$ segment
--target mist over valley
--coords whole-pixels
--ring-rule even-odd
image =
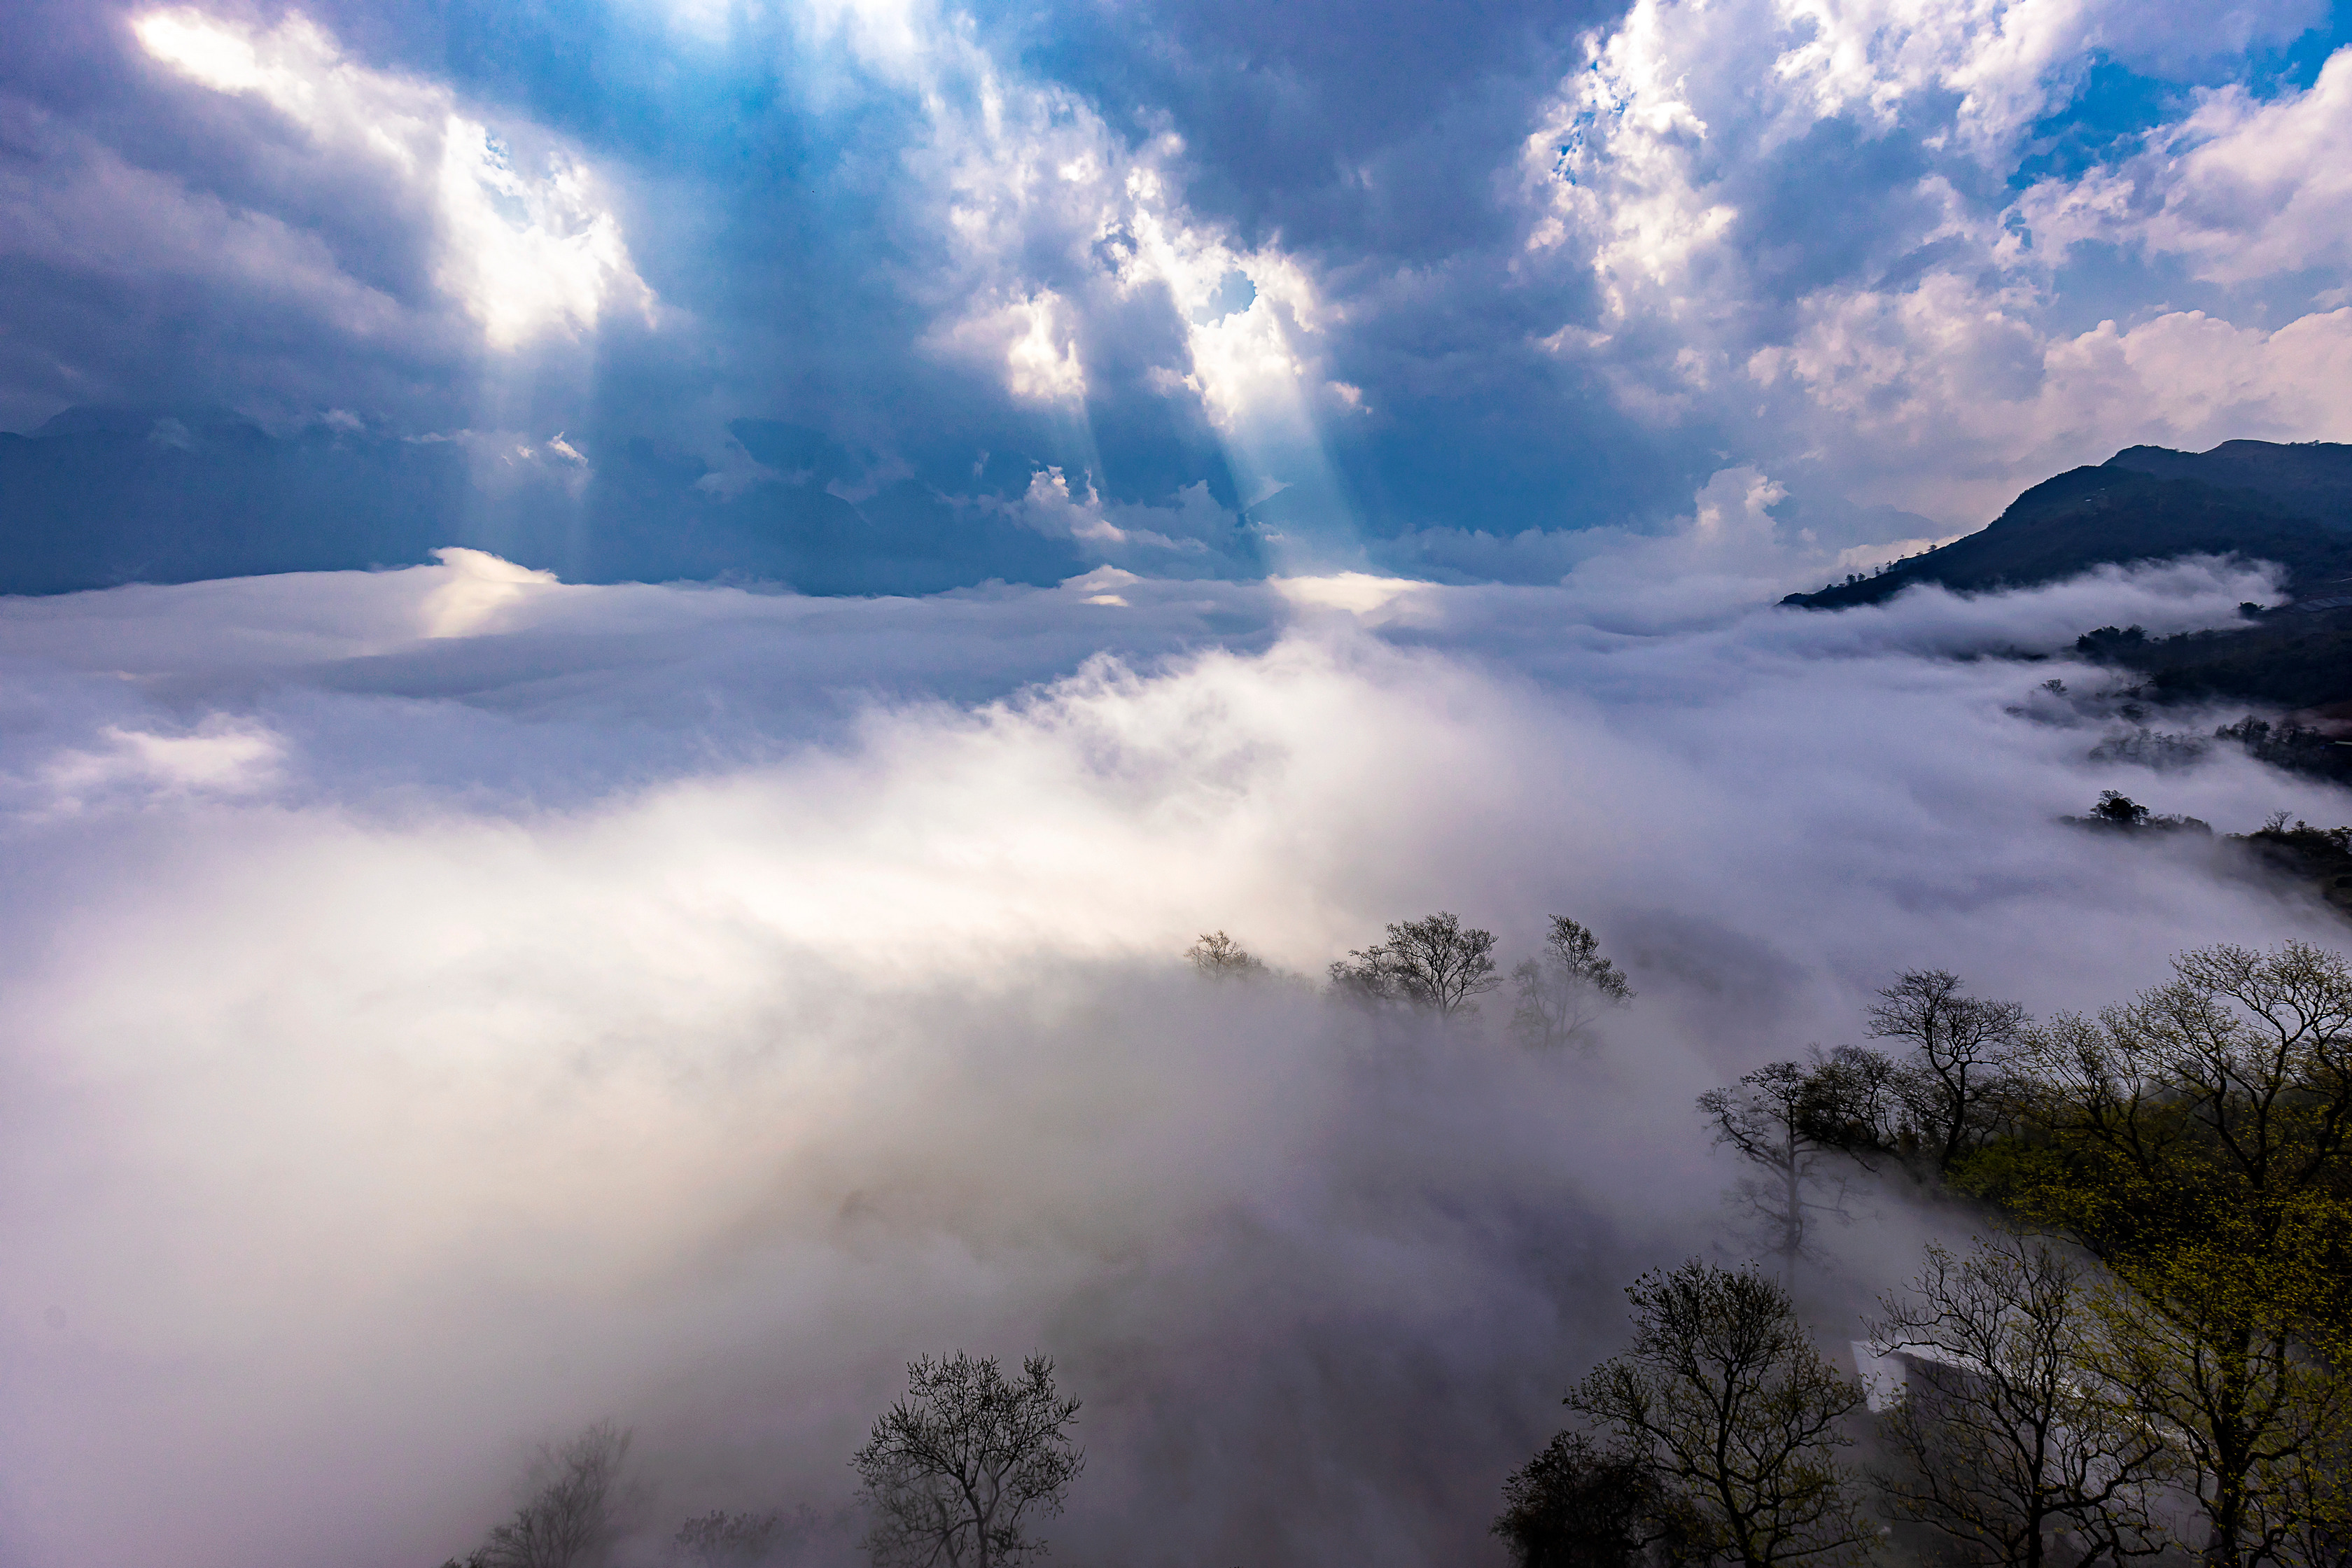
[[[2347,1568],[2352,1522],[2352,9],[2324,0],[14,0],[0,40],[0,1568]]]

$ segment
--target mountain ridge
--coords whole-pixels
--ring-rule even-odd
[[[1003,510],[958,508],[911,479],[812,429],[748,418],[728,426],[747,464],[740,474],[719,473],[704,456],[641,439],[576,448],[559,438],[528,443],[471,432],[411,437],[333,419],[276,431],[233,411],[197,404],[69,407],[30,433],[0,433],[0,595],[51,595],[117,586],[426,563],[442,545],[478,548],[576,582],[742,581],[784,583],[808,594],[922,595],[996,580],[1048,585],[1087,570],[1093,559],[1069,540],[1029,527]],[[1236,531],[1229,554],[1255,546]]]
[[[1881,602],[1911,586],[1933,583],[1961,593],[2024,587],[2079,574],[2095,566],[2200,553],[2231,554],[2275,561],[2287,570],[2290,590],[2300,595],[2352,574],[2352,445],[2232,440],[2200,454],[2148,446],[2126,447],[2103,464],[2074,468],[2028,488],[1983,530],[1881,569],[1780,601],[1792,607],[1832,609]]]

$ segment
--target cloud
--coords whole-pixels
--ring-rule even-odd
[[[257,98],[300,128],[309,143],[300,155],[329,178],[375,183],[387,205],[415,212],[434,233],[433,278],[442,291],[475,319],[490,348],[509,351],[548,331],[573,333],[593,326],[609,302],[651,316],[655,299],[633,267],[616,216],[601,200],[596,175],[576,154],[526,124],[495,134],[440,84],[365,68],[345,58],[332,37],[299,12],[263,33],[190,9],[150,11],[132,21],[131,31],[150,56],[215,92]]]
[[[2348,312],[2310,277],[2339,262],[2341,58],[2284,85],[2245,63],[2315,19],[2309,4],[2189,12],[2091,1],[1642,0],[1625,9],[1046,5],[1006,18],[898,0],[833,5],[284,14],[44,8],[0,70],[0,410],[27,426],[68,404],[127,403],[0,449],[82,508],[41,512],[58,539],[133,516],[139,550],[58,578],[421,561],[0,603],[0,839],[8,848],[0,1353],[14,1371],[0,1445],[14,1563],[430,1563],[479,1538],[528,1445],[605,1415],[634,1422],[658,1500],[638,1547],[691,1511],[846,1500],[845,1457],[916,1352],[1051,1350],[1086,1405],[1090,1469],[1055,1535],[1067,1559],[1375,1564],[1470,1559],[1505,1474],[1551,1430],[1560,1387],[1616,1337],[1620,1283],[1722,1239],[1692,1095],[1765,1059],[1851,1037],[1874,986],[1929,963],[2044,1012],[2126,995],[2195,942],[2336,937],[2330,916],[2194,844],[2147,848],[2057,827],[2107,786],[2235,828],[2280,810],[2341,822],[2344,795],[2221,753],[2160,778],[2091,754],[2112,727],[2071,644],[2089,626],[2221,626],[2276,584],[2258,563],[2196,560],[1974,599],[1931,590],[1830,616],[1768,602],[1984,517],[2022,485],[2134,441],[2345,435]],[[1588,920],[1642,993],[1591,1058],[1531,1059],[1488,1026],[1442,1038],[1326,1007],[1310,982],[1327,959],[1443,907],[1525,949],[1549,912]],[[1824,1323],[1851,1316],[1927,1221],[1890,1202],[1811,1289]],[[1212,990],[1179,955],[1218,926],[1310,984]]]
[[[1579,614],[1652,632],[1711,623],[1727,613],[1775,602],[1787,594],[1914,554],[1950,540],[1947,535],[1892,536],[1905,524],[1928,525],[1925,519],[1884,508],[1862,525],[1884,543],[1841,545],[1853,527],[1790,502],[1787,488],[1751,466],[1717,471],[1696,495],[1692,510],[1653,533],[1610,527],[1499,533],[1433,529],[1404,533],[1374,552],[1378,558],[1417,576],[1457,583],[1497,582],[1558,585],[1568,590]]]
[[[1750,468],[1788,492],[1775,516],[1864,556],[1981,522],[2026,484],[2136,441],[2332,434],[2329,355],[2338,79],[2314,3],[2175,12],[2097,0],[1768,0],[1482,9],[1475,19],[1324,6],[1049,6],[986,16],[943,4],[604,7],[588,22],[319,4],[269,19],[184,7],[119,13],[43,1],[30,51],[0,72],[1,418],[26,429],[69,405],[127,405],[183,420],[227,406],[282,434],[338,411],[387,438],[498,431],[542,454],[559,433],[588,463],[564,485],[475,484],[455,539],[577,575],[781,574],[805,585],[917,588],[1067,575],[1012,518],[1044,471],[1105,510],[1183,510],[1195,491],[1249,530],[1251,569],[1558,577],[1587,529],[1656,533],[1713,473]],[[844,504],[742,463],[732,428],[749,421],[808,430],[890,481]],[[2221,358],[2165,358],[2194,331],[2231,336]],[[222,546],[216,571],[257,564]]]
[[[700,1510],[845,1501],[844,1457],[917,1352],[1050,1350],[1087,1405],[1087,1475],[1055,1534],[1066,1554],[1187,1563],[1254,1548],[1298,1563],[1426,1563],[1478,1551],[1498,1479],[1550,1430],[1559,1387],[1617,1334],[1614,1289],[1637,1268],[1714,1246],[1720,1169],[1688,1110],[1697,1090],[1809,1040],[1850,1037],[1867,992],[1905,965],[1941,963],[2043,1011],[2124,995],[2192,942],[2329,935],[2328,914],[2225,874],[2195,847],[2146,851],[2052,824],[2114,784],[2231,827],[2281,808],[2334,822],[2342,795],[2221,756],[2154,784],[2086,759],[2103,724],[2032,700],[2042,681],[2099,682],[2063,651],[2086,624],[2221,625],[2263,574],[2196,563],[1972,600],[1932,592],[1838,616],[1762,610],[1602,617],[1578,590],[1376,582],[1182,583],[1096,572],[1061,587],[836,601],[720,588],[567,585],[456,552],[433,567],[142,588],[0,605],[9,848],[6,1218],[12,1248],[0,1331],[16,1379],[1,1442],[16,1559],[29,1565],[431,1561],[477,1536],[527,1444],[604,1414],[635,1422],[663,1522]],[[1643,994],[1593,1058],[1530,1058],[1487,1029],[1442,1038],[1380,1028],[1300,989],[1203,987],[1179,954],[1213,926],[1305,974],[1393,920],[1443,906],[1524,945],[1553,910],[1590,920]],[[1767,481],[1745,471],[1710,487],[1679,550],[1745,555],[1768,530]],[[1857,1308],[1913,1223],[1892,1211],[1818,1287],[1825,1314]]]
[[[1033,473],[1029,488],[1017,501],[993,507],[1023,526],[1051,537],[1066,538],[1087,555],[1162,576],[1248,576],[1259,563],[1260,535],[1244,528],[1239,516],[1218,504],[1203,482],[1184,488],[1167,507],[1107,501],[1087,478],[1080,477],[1074,490],[1072,478],[1055,467]]]
[[[1186,200],[1186,142],[1173,130],[1131,139],[1113,130],[1097,106],[1064,85],[1000,61],[957,16],[919,5],[889,10],[887,26],[864,13],[819,13],[844,29],[858,59],[919,102],[924,132],[903,153],[909,217],[928,229],[942,267],[912,286],[934,319],[924,341],[933,353],[986,369],[1016,401],[1085,417],[1092,405],[1129,399],[1146,406],[1176,403],[1207,424],[1241,489],[1293,489],[1292,541],[1309,550],[1353,543],[1354,518],[1329,477],[1320,416],[1361,405],[1360,390],[1335,381],[1323,357],[1329,314],[1313,268],[1271,237],[1254,245]],[[1066,469],[1102,468],[1091,430],[1070,440]]]
[[[252,795],[276,784],[283,751],[277,736],[267,729],[214,716],[186,734],[176,734],[104,724],[97,733],[98,747],[60,751],[40,767],[38,777],[47,810],[79,811],[102,799],[142,801],[185,795]]]
[[[2088,59],[2164,68],[2245,47],[2248,27],[2297,29],[2308,17],[2222,13],[2188,23],[2137,8],[2040,0],[1984,7],[1748,4],[1706,7],[1642,0],[1617,26],[1591,36],[1588,68],[1567,80],[1524,154],[1539,215],[1527,234],[1531,258],[1589,266],[1602,292],[1599,321],[1567,323],[1543,341],[1563,361],[1592,365],[1623,410],[1661,428],[1725,429],[1795,489],[1922,512],[1948,528],[1981,522],[2026,483],[2138,441],[2202,444],[2227,437],[2332,438],[2346,415],[2326,374],[2340,322],[2322,312],[2273,328],[2232,317],[2247,301],[2218,294],[2197,309],[2162,308],[2159,281],[2059,272],[2073,247],[2092,237],[2148,255],[2189,255],[2199,277],[2235,285],[2322,263],[2332,254],[2334,160],[2324,156],[2352,55],[2338,54],[2311,89],[2258,100],[2242,85],[2201,91],[2194,109],[2077,178],[2041,181],[2012,197],[2006,183],[2052,124],[2063,124]],[[2084,330],[2062,325],[2075,289],[2135,295],[2143,313]],[[2189,339],[2214,342],[2216,358],[2175,352]],[[1760,51],[1773,62],[1759,80],[1748,67]]]
[[[992,310],[976,311],[955,321],[936,341],[942,351],[970,357],[998,368],[1006,389],[1018,398],[1040,404],[1082,404],[1087,390],[1086,374],[1059,297],[1049,288]]]
[[[2236,325],[2201,311],[2169,311],[2123,331],[2111,320],[2075,336],[2045,335],[2019,317],[2000,313],[1959,280],[1940,277],[1903,296],[1867,292],[1823,295],[1809,302],[1789,343],[1756,351],[1746,372],[1759,389],[1800,391],[1806,425],[1837,423],[1861,441],[1862,452],[1848,462],[1852,496],[1916,505],[1965,528],[2006,503],[2022,473],[2051,473],[2137,443],[2201,450],[2226,439],[2339,440],[2352,435],[2352,403],[2342,371],[2352,344],[2352,311],[2314,312],[2272,331]],[[1908,458],[1928,445],[1979,458],[1992,471],[1942,484],[1932,498]]]
[[[109,275],[147,291],[186,280],[210,289],[250,290],[269,305],[296,311],[349,338],[383,342],[407,321],[394,280],[346,273],[331,240],[308,227],[299,216],[243,208],[159,172],[128,163],[119,153],[52,116],[14,104],[18,156],[5,184],[9,253],[21,263]]]
[[[558,582],[554,574],[521,567],[479,551],[461,548],[444,548],[434,552],[450,574],[450,580],[431,593],[424,611],[424,636],[433,638],[477,636],[490,628],[536,588],[551,587]]]
[[[2331,56],[2310,88],[2263,101],[2236,84],[2208,91],[2187,117],[2150,136],[2147,150],[2119,164],[2097,169],[2076,181],[2042,181],[2024,195],[2019,207],[2037,236],[2058,251],[2094,239],[2186,259],[2195,277],[2230,284],[2313,268],[2342,269],[2352,261],[2352,179],[2345,171],[2352,157],[2352,48]]]

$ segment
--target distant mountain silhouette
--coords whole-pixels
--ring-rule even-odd
[[[779,582],[815,594],[925,594],[995,580],[1051,584],[1091,565],[1069,541],[1025,528],[1000,510],[958,506],[904,474],[808,429],[762,421],[739,420],[730,429],[757,468],[717,475],[701,458],[635,439],[581,451],[556,439],[530,447],[473,436],[407,437],[345,424],[274,434],[234,413],[201,407],[71,408],[29,436],[0,433],[0,594],[52,594],[114,585],[423,563],[436,546],[471,546],[580,582],[732,579]]]
[[[2074,574],[2094,566],[2199,553],[2229,554],[2275,561],[2288,569],[2291,590],[2302,595],[2352,574],[2352,446],[2326,443],[2288,445],[2238,439],[2199,455],[2147,446],[2128,447],[2100,466],[2075,468],[2027,489],[1987,529],[1868,575],[1785,598],[1784,605],[1827,609],[1880,602],[1916,584],[1936,584],[1962,592],[2027,586]]]
[[[138,582],[167,583],[251,574],[418,563],[436,545],[469,542],[436,527],[436,519],[460,513],[467,479],[465,453],[448,443],[352,442],[324,429],[281,440],[225,410],[77,407],[58,416],[30,437],[0,433],[0,592],[42,594]]]

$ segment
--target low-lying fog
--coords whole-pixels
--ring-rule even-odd
[[[696,1512],[847,1504],[850,1452],[921,1352],[1055,1355],[1090,1458],[1053,1537],[1056,1562],[1207,1568],[1486,1563],[1498,1481],[1559,1425],[1562,1387],[1622,1335],[1620,1288],[1639,1268],[1722,1250],[1728,1165],[1710,1149],[1692,1097],[1770,1058],[1856,1038],[1869,994],[1905,967],[1942,966],[2041,1014],[2113,1000],[2159,979],[2169,952],[2216,940],[2352,942],[2315,902],[2224,873],[2200,845],[2140,845],[2056,826],[2109,787],[2240,832],[2273,812],[2352,821],[2342,795],[2224,754],[2163,776],[2085,760],[2110,723],[2042,687],[2096,692],[2100,675],[2053,653],[2093,625],[2217,626],[2269,580],[2211,563],[2137,571],[1970,603],[1935,594],[1831,616],[1542,589],[1447,588],[1348,578],[1242,585],[1125,579],[908,601],[822,601],[713,588],[571,587],[463,553],[435,569],[212,584],[0,604],[0,786],[6,861],[0,1306],[0,1559],[13,1568],[425,1568],[478,1542],[534,1446],[608,1416],[635,1427],[643,1563]],[[1499,933],[1506,969],[1558,911],[1591,924],[1640,994],[1590,1055],[1530,1056],[1500,1030],[1383,1031],[1319,997],[1322,966],[1396,921],[1443,909]],[[1807,1289],[1827,1327],[1912,1272],[1923,1217],[1885,1199]],[[1215,927],[1309,983],[1217,986],[1192,973],[1183,949]]]

